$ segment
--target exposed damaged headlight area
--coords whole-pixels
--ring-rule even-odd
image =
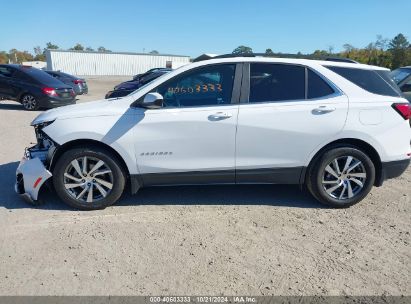
[[[43,130],[46,126],[50,125],[53,121],[49,122],[45,122],[34,126],[37,142],[37,144],[31,147],[26,148],[25,154],[26,158],[32,159],[38,157],[46,166],[49,162],[57,146],[57,145]]]

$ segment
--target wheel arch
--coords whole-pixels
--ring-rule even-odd
[[[356,148],[362,151],[368,155],[371,159],[375,167],[375,171],[376,175],[374,185],[377,186],[381,186],[383,182],[382,162],[379,154],[375,148],[370,144],[364,140],[353,138],[342,138],[331,142],[327,144],[318,151],[311,159],[307,168],[303,174],[302,179],[302,183],[307,179],[307,175],[309,172],[312,166],[321,154],[322,154],[326,151],[336,147],[351,146]]]
[[[39,99],[38,95],[27,89],[23,89],[19,94],[16,99],[21,103],[22,102],[22,98],[26,95],[31,95],[35,97],[37,99]]]
[[[102,142],[96,140],[88,139],[76,139],[78,140],[73,140],[65,143],[57,147],[56,151],[54,153],[51,158],[49,166],[49,170],[52,172],[56,162],[63,153],[71,149],[81,147],[96,147],[104,149],[113,154],[117,158],[120,163],[120,165],[126,175],[127,182],[131,187],[132,193],[136,193],[139,187],[130,177],[131,177],[130,171],[125,161],[119,152],[112,147]]]

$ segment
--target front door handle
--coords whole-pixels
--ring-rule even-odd
[[[323,106],[325,105],[321,106],[320,106],[312,110],[312,113],[315,114],[324,114],[332,112],[336,110],[337,109],[333,107]]]
[[[223,112],[216,112],[218,113],[212,114],[208,116],[209,120],[214,121],[216,121],[226,119],[232,117],[232,115],[231,113]]]

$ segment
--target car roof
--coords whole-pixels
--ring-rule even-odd
[[[356,69],[379,70],[389,70],[389,69],[381,67],[363,64],[358,63],[344,62],[325,60],[304,59],[288,58],[259,57],[246,57],[239,56],[237,57],[223,58],[211,59],[199,61],[192,64],[198,64],[198,66],[221,63],[239,63],[243,62],[274,63],[278,63],[293,64],[309,66],[319,65],[326,66],[333,66],[351,68]]]
[[[19,64],[1,64],[0,66],[5,66],[12,67],[17,69],[26,68],[33,68],[32,66]]]

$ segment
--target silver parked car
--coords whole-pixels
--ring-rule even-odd
[[[400,89],[401,89],[402,93],[407,100],[411,102],[411,66],[406,66],[408,67],[402,67],[392,71],[390,75],[397,84]]]

